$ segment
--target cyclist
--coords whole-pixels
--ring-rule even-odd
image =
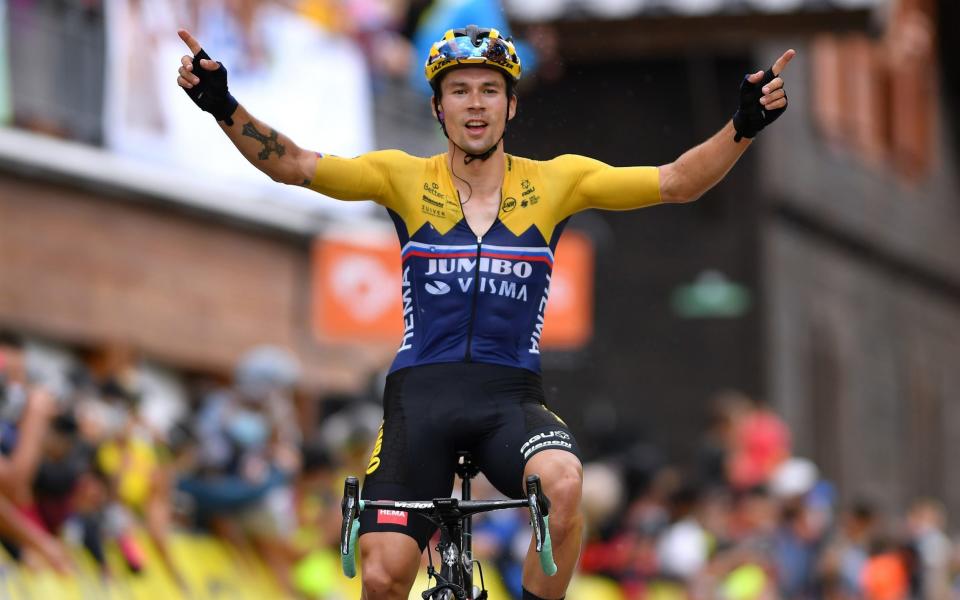
[[[692,202],[718,182],[749,146],[748,140],[784,112],[787,102],[780,74],[795,53],[788,49],[769,70],[749,74],[740,85],[740,108],[720,132],[667,165],[618,169],[582,156],[564,155],[548,161],[535,161],[506,154],[502,142],[507,123],[518,108],[514,87],[521,75],[521,62],[511,41],[494,30],[472,26],[448,32],[430,48],[424,71],[433,91],[432,110],[449,142],[447,152],[426,159],[395,150],[378,151],[347,159],[307,151],[253,116],[228,93],[226,68],[209,57],[187,30],[178,32],[192,53],[182,57],[178,82],[200,108],[212,114],[239,151],[255,166],[276,181],[306,187],[342,200],[373,200],[388,209],[401,243],[404,334],[385,386],[383,423],[366,475],[361,496],[368,499],[410,500],[449,496],[452,489],[455,451],[469,450],[489,480],[506,496],[521,497],[526,474],[539,473],[551,502],[550,525],[558,574],[548,578],[529,554],[523,572],[524,599],[563,599],[579,553],[582,523],[579,510],[583,474],[576,442],[564,422],[546,408],[539,372],[540,341],[555,246],[570,215],[588,208],[626,210],[666,202]],[[407,598],[432,530],[428,524],[399,511],[362,512],[360,542],[363,595],[368,600]]]

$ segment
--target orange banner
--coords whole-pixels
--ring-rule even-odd
[[[360,236],[349,239],[331,238],[316,238],[313,248],[313,266],[312,323],[315,336],[324,341],[399,344],[403,328],[400,289],[401,274],[398,244],[394,236],[383,233]],[[594,252],[592,242],[584,235],[571,231],[564,235],[558,247],[551,282],[542,343],[544,348],[561,349],[576,349],[586,343],[592,334]]]
[[[542,340],[544,348],[571,350],[579,348],[588,343],[593,331],[593,312],[594,252],[592,241],[584,235],[575,231],[568,231],[562,236],[557,248],[547,307],[544,319],[544,332]]]
[[[318,338],[328,341],[345,341],[399,343],[402,332],[402,317],[400,291],[400,265],[399,246],[395,236],[384,234],[370,234],[349,240],[316,238],[313,247],[313,330]]]

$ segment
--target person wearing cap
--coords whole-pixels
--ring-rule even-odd
[[[384,420],[366,472],[361,496],[367,499],[411,500],[450,496],[456,451],[468,450],[487,478],[506,496],[522,497],[525,476],[539,473],[551,503],[550,526],[558,572],[553,576],[544,575],[531,551],[523,568],[524,599],[563,599],[580,552],[582,469],[576,440],[562,420],[547,408],[540,376],[540,344],[556,245],[571,214],[590,208],[628,210],[657,204],[692,202],[723,178],[758,132],[778,118],[788,105],[780,75],[795,53],[788,49],[770,69],[747,75],[741,83],[739,110],[717,134],[667,165],[616,168],[584,156],[567,155],[540,162],[505,153],[503,141],[507,125],[516,114],[522,66],[514,44],[496,30],[471,26],[447,31],[429,50],[424,69],[433,93],[430,107],[448,141],[447,151],[427,159],[388,149],[346,159],[306,150],[255,117],[228,92],[226,67],[211,58],[187,30],[178,33],[191,52],[182,57],[177,82],[201,109],[212,114],[243,156],[275,181],[306,187],[340,200],[372,200],[385,207],[396,228],[401,247],[404,332],[384,392]],[[407,598],[433,528],[422,520],[367,510],[361,514],[362,596],[368,600]]]

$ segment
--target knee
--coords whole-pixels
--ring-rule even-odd
[[[370,536],[391,536],[384,540],[375,540],[379,543],[361,538],[361,579],[364,600],[390,600],[398,598],[407,598],[410,588],[414,582],[419,561],[419,553],[415,542],[410,538],[396,534],[370,534]]]
[[[361,578],[364,597],[367,600],[377,600],[401,597],[405,592],[404,585],[387,567],[383,562],[371,560],[364,560],[362,566],[362,573]]]
[[[550,525],[554,536],[560,538],[577,528],[582,520],[580,509],[582,490],[582,472],[578,463],[561,466],[543,477],[544,485],[544,490],[550,501]]]

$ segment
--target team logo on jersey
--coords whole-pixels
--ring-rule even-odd
[[[535,205],[539,202],[540,198],[536,193],[536,187],[531,184],[526,179],[522,184],[523,190],[521,196],[521,200],[520,204],[523,209],[530,205]]]
[[[517,200],[513,197],[509,197],[504,200],[502,208],[503,212],[509,212],[516,208]]]
[[[441,218],[445,217],[444,204],[424,194],[422,196],[422,204],[421,208],[423,213]]]
[[[477,293],[497,296],[523,302],[529,301],[538,280],[536,265],[545,265],[548,270],[553,264],[553,253],[548,247],[520,247],[485,245],[479,250],[483,253],[478,258],[478,247],[474,245],[439,245],[410,241],[402,249],[402,259],[405,264],[403,287],[405,325],[404,340],[401,350],[408,349],[407,338],[412,339],[414,323],[413,298],[410,286],[410,267],[412,258],[417,260],[413,265],[421,279],[424,289],[432,296],[445,295],[453,291],[469,294]],[[549,282],[549,273],[544,276]]]
[[[446,194],[441,191],[440,186],[437,182],[424,182],[423,189],[425,193],[438,199],[445,201],[449,201]]]
[[[531,263],[526,261],[516,261],[505,259],[480,257],[478,267],[476,258],[452,258],[428,259],[427,268],[425,275],[447,275],[457,273],[472,273],[477,272],[505,276],[512,275],[520,279],[529,279],[533,273],[533,267]]]
[[[410,279],[410,268],[409,266],[404,269],[402,283],[401,281],[402,293],[403,318],[404,330],[401,345],[397,352],[401,352],[412,348],[412,339],[414,335],[415,319],[413,303],[412,286]]]
[[[442,202],[435,200],[426,195],[422,195],[422,201],[427,204],[431,205],[441,210],[444,206]]]
[[[447,210],[453,211],[455,214],[459,213],[459,202],[455,199],[444,193],[438,182],[423,182],[423,188],[424,194],[421,195],[421,211],[425,214],[438,217],[445,218]]]
[[[441,281],[432,281],[425,284],[426,291],[432,295],[445,295],[451,291],[451,286]]]
[[[550,274],[546,274],[546,280],[547,284],[544,288],[544,292],[541,298],[533,330],[530,337],[530,346],[527,351],[532,354],[540,354],[540,343],[543,332],[543,328],[545,323],[545,312],[549,295],[551,278]]]

